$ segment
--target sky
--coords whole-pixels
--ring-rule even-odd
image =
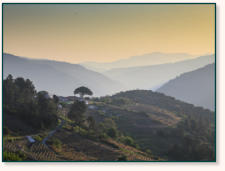
[[[3,7],[3,52],[31,58],[43,59],[47,59],[77,63],[88,61],[103,62],[109,62],[127,58],[133,56],[146,54],[154,52],[171,53],[188,53],[194,55],[212,54],[215,50],[215,11],[213,4],[171,4],[167,5],[147,4],[77,4],[5,4]]]

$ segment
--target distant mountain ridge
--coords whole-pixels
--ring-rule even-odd
[[[148,66],[137,67],[123,68],[118,68],[107,71],[102,74],[106,75],[109,79],[115,80],[121,83],[129,89],[151,89],[156,88],[170,80],[183,73],[195,70],[209,64],[213,63],[215,59],[214,60],[214,55],[210,55],[206,56],[201,56],[197,58],[173,63],[162,64],[158,65]]]
[[[91,62],[87,62],[79,63],[83,66],[89,69],[99,72],[103,72],[107,70],[118,68],[138,67],[143,66],[157,65],[162,64],[181,61],[188,59],[194,58],[194,56],[189,54],[183,53],[165,53],[155,52],[153,53],[145,54],[143,55],[133,56],[126,59],[123,59],[112,62],[105,63]]]
[[[210,64],[202,68],[189,72],[185,73],[174,79],[170,81],[157,90],[157,91],[176,98],[183,101],[188,102],[197,106],[201,106],[211,110],[214,111],[215,107],[215,64]]]
[[[99,96],[103,95],[110,94],[121,89],[122,85],[112,80],[101,74],[87,69],[80,65],[76,64],[72,64],[64,62],[60,62],[47,60],[37,60],[29,59],[8,54],[4,53],[3,56],[3,69],[4,79],[8,74],[12,74],[15,77],[19,77],[19,76],[33,80],[38,90],[46,90],[53,94],[60,95],[68,96],[73,94],[74,89],[80,86],[86,86],[93,90],[95,96]]]
[[[139,89],[150,89],[155,90],[163,84],[183,73],[191,71],[202,67],[206,65],[214,62],[214,55],[204,56],[189,60],[173,63],[162,64],[158,65],[137,67],[123,68],[118,68],[107,71],[103,73],[99,73],[88,69],[78,64],[72,64],[64,62],[60,62],[48,60],[35,60],[4,53],[3,56],[3,69],[4,79],[8,74],[12,74],[15,77],[19,77],[19,76],[33,80],[38,90],[47,90],[49,93],[64,96],[69,96],[73,94],[73,90],[77,87],[82,86],[86,86],[90,88],[94,92],[94,96],[100,96],[111,95],[118,92],[126,90]]]

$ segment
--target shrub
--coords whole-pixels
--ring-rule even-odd
[[[59,139],[55,138],[50,138],[52,139],[47,141],[49,145],[50,144],[53,148],[60,150],[61,150],[62,143]]]
[[[121,156],[119,156],[117,161],[127,161],[127,156],[123,155]]]
[[[123,136],[122,138],[121,136],[121,141],[125,144],[130,146],[137,147],[136,143],[134,141],[131,137],[127,136]]]
[[[84,136],[88,135],[88,131],[82,128],[80,128],[80,135]]]
[[[17,153],[9,152],[5,151],[4,153],[3,151],[3,159],[6,161],[22,161],[26,159],[26,156],[22,153],[21,152]]]
[[[98,138],[103,140],[108,138],[108,135],[106,133],[102,133],[98,136],[100,137]]]
[[[146,152],[147,154],[152,155],[152,151],[149,149],[147,149]]]
[[[80,126],[79,128],[79,126],[75,126],[74,128],[73,126],[73,131],[77,133],[79,133]]]
[[[116,138],[118,135],[118,130],[117,132],[116,128],[109,128],[107,131],[107,135],[113,138]]]
[[[34,136],[34,139],[40,142],[41,140],[42,142],[42,138],[38,135]]]
[[[53,138],[53,146],[58,149],[61,149],[62,143],[60,140],[55,138],[54,140]]]

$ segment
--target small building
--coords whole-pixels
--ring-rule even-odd
[[[35,143],[36,141],[30,136],[26,136],[26,137],[30,143]]]
[[[88,105],[88,109],[91,109],[94,110],[98,108],[94,105]]]

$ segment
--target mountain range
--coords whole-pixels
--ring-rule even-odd
[[[112,80],[108,78],[102,74],[87,69],[80,65],[76,64],[72,64],[64,62],[60,62],[47,60],[37,60],[29,59],[8,54],[4,53],[3,56],[3,70],[4,78],[11,74],[15,77],[21,77],[28,78],[32,80],[36,86],[38,91],[45,90],[52,94],[68,96],[73,94],[74,89],[80,86],[86,86],[93,91],[95,96],[99,96],[113,93],[119,91],[123,86],[117,82]]]
[[[172,79],[173,79],[183,73],[195,70],[204,66],[208,64],[210,64],[214,62],[214,55],[209,55],[205,56],[202,56],[192,59],[182,61],[173,63],[169,63],[157,65],[147,66],[136,67],[124,68],[118,68],[109,70],[103,73],[105,75],[109,78],[116,81],[120,82],[123,85],[129,90],[130,89],[156,89],[161,85],[162,85]]]
[[[103,72],[111,69],[120,68],[137,67],[142,66],[146,66],[163,64],[167,63],[174,62],[182,61],[189,58],[190,59],[196,57],[194,56],[189,54],[183,53],[166,53],[155,52],[151,53],[142,55],[134,56],[124,59],[106,63],[91,62],[87,62],[79,63],[83,66],[89,69],[99,72]]]
[[[174,79],[165,84],[157,90],[157,91],[176,98],[177,99],[187,102],[191,103],[197,106],[202,106],[208,109],[213,110],[215,109],[215,64],[213,63],[199,69],[189,72],[185,73]]]
[[[74,89],[80,86],[86,86],[92,90],[95,96],[100,96],[111,95],[121,91],[136,89],[156,90],[164,84],[173,79],[186,72],[189,72],[198,69],[214,62],[214,55],[203,56],[192,59],[180,61],[179,62],[162,64],[157,65],[143,66],[124,68],[116,68],[100,73],[84,67],[79,64],[74,64],[48,60],[37,60],[26,58],[4,53],[3,56],[3,70],[4,78],[11,74],[15,77],[22,77],[31,79],[34,83],[38,91],[45,90],[52,94],[64,96],[72,96]]]

